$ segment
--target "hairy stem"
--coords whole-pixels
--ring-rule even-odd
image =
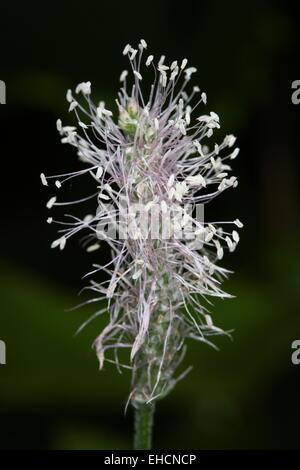
[[[134,418],[134,450],[147,450],[151,449],[154,412],[155,408],[154,404],[147,404],[143,403],[135,407]]]

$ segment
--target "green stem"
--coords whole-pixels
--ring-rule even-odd
[[[135,408],[134,415],[134,450],[147,450],[151,449],[152,441],[152,437],[153,421],[155,405],[151,404],[141,404]]]

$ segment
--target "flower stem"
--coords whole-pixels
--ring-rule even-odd
[[[151,404],[141,404],[135,407],[134,418],[134,450],[147,450],[151,449],[152,441],[152,437],[153,421],[155,405]]]

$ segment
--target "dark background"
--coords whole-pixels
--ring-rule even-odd
[[[126,373],[119,375],[111,364],[101,373],[91,344],[104,322],[95,320],[80,336],[73,337],[77,328],[94,310],[86,307],[72,312],[65,311],[78,303],[77,293],[84,285],[81,276],[107,253],[85,254],[76,239],[61,253],[48,247],[55,237],[55,228],[44,223],[49,213],[44,205],[53,192],[41,186],[39,176],[41,171],[54,174],[79,167],[76,156],[71,147],[61,145],[55,127],[56,118],[72,125],[73,115],[68,115],[64,92],[81,81],[92,80],[94,100],[102,98],[112,107],[119,84],[119,73],[128,65],[121,53],[126,42],[136,45],[141,37],[148,41],[149,53],[166,54],[169,60],[187,58],[198,70],[193,82],[207,92],[209,107],[221,116],[222,132],[238,135],[239,158],[234,161],[234,174],[239,177],[238,189],[227,192],[206,211],[206,218],[213,220],[216,212],[231,220],[238,217],[246,224],[238,250],[225,258],[225,264],[236,272],[225,286],[237,299],[214,303],[213,313],[217,323],[225,328],[234,328],[234,342],[220,338],[216,341],[220,349],[218,353],[204,345],[190,344],[185,365],[193,364],[193,370],[157,408],[154,444],[156,448],[232,448],[299,448],[300,368],[291,363],[291,342],[300,338],[299,291],[299,137],[300,107],[291,103],[291,83],[298,78],[300,17],[297,2],[276,1],[176,2],[166,1],[94,2],[44,2],[30,0],[23,3],[4,2],[1,6],[1,44],[0,79],[7,83],[7,104],[0,106],[1,197],[0,282],[0,338],[7,343],[7,365],[0,367],[0,447],[5,448],[91,449],[127,449],[131,447],[132,419],[131,410],[124,418],[124,408],[129,389],[130,376]],[[66,200],[72,191],[70,186],[65,192]],[[82,187],[82,194],[89,194],[89,188]]]

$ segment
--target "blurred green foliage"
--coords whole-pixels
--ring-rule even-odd
[[[274,278],[263,285],[255,280],[235,275],[227,287],[238,298],[227,301],[217,301],[214,308],[215,319],[226,329],[234,327],[233,342],[226,338],[216,338],[220,352],[201,344],[190,343],[185,365],[193,364],[193,369],[168,397],[158,404],[155,434],[157,448],[246,448],[250,447],[269,448],[276,442],[282,447],[297,446],[297,440],[280,425],[284,406],[295,418],[300,412],[292,407],[297,405],[297,395],[293,384],[300,372],[290,362],[291,342],[300,328],[298,278],[298,263],[292,251],[289,258],[273,252],[269,262],[274,264]],[[89,346],[106,319],[96,320],[75,338],[74,332],[93,310],[89,307],[69,312],[64,310],[74,305],[74,296],[25,273],[2,265],[1,282],[1,309],[7,313],[0,332],[7,342],[7,365],[1,369],[1,412],[15,419],[18,413],[30,422],[20,424],[23,431],[29,430],[32,434],[29,446],[39,445],[40,429],[31,429],[30,412],[36,417],[37,425],[42,421],[50,425],[41,444],[51,448],[131,448],[131,412],[123,416],[130,378],[129,373],[119,375],[113,365],[108,365],[100,373],[95,355]],[[5,436],[5,429],[1,429],[1,443],[13,446],[12,436]],[[281,386],[285,387],[283,402],[276,393]],[[282,313],[289,311],[288,320]],[[282,272],[286,273],[283,283]],[[17,441],[19,447],[23,442]]]

